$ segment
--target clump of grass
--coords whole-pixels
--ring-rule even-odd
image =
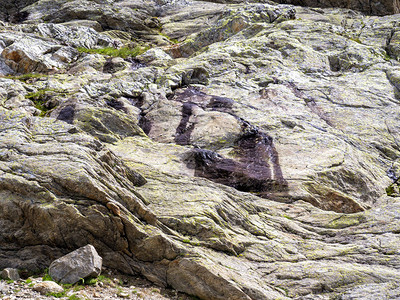
[[[134,57],[139,55],[151,48],[147,46],[145,47],[140,46],[136,46],[136,47],[132,49],[127,47],[120,48],[118,49],[111,47],[92,49],[80,47],[76,49],[82,53],[98,54],[110,56],[115,57],[120,57],[125,58],[130,57]]]
[[[56,93],[60,94],[65,96],[68,93],[64,91],[59,91],[54,89],[44,88],[45,89],[40,89],[35,92],[32,92],[25,95],[25,99],[29,99],[34,102],[35,108],[36,108],[41,111],[40,115],[38,116],[44,117],[48,111],[55,107],[50,107],[46,104],[49,99]]]
[[[63,292],[55,293],[47,293],[46,296],[52,296],[58,298],[66,297],[66,291],[61,291]]]
[[[53,281],[52,277],[47,273],[45,273],[42,279],[42,281]]]
[[[46,93],[51,90],[49,89],[41,89],[36,92],[32,92],[25,95],[25,98],[28,99],[32,100],[34,103],[36,108],[41,111],[40,115],[38,116],[44,117],[47,112],[49,109],[45,106],[46,100]],[[47,273],[45,276],[48,275]]]

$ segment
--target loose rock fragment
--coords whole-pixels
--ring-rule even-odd
[[[43,281],[45,282],[36,283],[38,284],[34,285],[33,290],[38,292],[44,295],[50,293],[60,293],[64,291],[64,289],[59,285],[55,282],[51,281]]]
[[[7,268],[2,271],[1,276],[3,279],[12,280],[14,280],[15,281],[20,279],[20,277],[17,269],[9,268]]]
[[[53,279],[62,283],[69,284],[73,284],[79,281],[81,278],[96,277],[100,274],[102,265],[102,259],[97,253],[96,249],[91,245],[87,245],[72,252],[52,262],[49,268],[49,274]]]

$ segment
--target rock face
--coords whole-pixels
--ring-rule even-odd
[[[140,273],[158,285],[169,286],[204,299],[395,299],[400,297],[400,204],[399,200],[400,114],[400,28],[397,15],[369,16],[345,8],[309,8],[271,2],[131,1],[88,1],[40,0],[33,4],[27,2],[19,8],[25,17],[16,21],[6,17],[0,25],[0,195],[0,268],[43,269],[56,259],[87,244],[94,245],[106,266],[131,275]],[[319,1],[322,6],[344,5]]]
[[[102,258],[98,254],[95,248],[91,245],[86,245],[52,262],[49,268],[49,274],[55,281],[60,282],[66,284],[73,284],[77,282],[82,279],[99,276],[101,272],[102,262]]]
[[[351,9],[360,11],[366,14],[383,16],[384,15],[392,14],[396,14],[400,13],[400,2],[397,0],[385,0],[383,1],[373,0],[324,0],[278,0],[275,2],[297,5],[315,7],[338,7]]]

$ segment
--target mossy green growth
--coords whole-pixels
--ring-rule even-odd
[[[35,105],[35,108],[39,109],[41,112],[39,116],[44,117],[48,110],[49,110],[45,105],[46,100],[45,99],[46,92],[51,91],[48,89],[41,89],[36,92],[32,92],[25,95],[25,98],[33,101]]]
[[[38,91],[29,93],[25,95],[25,98],[33,101],[36,108],[41,111],[40,115],[38,116],[44,117],[46,114],[50,109],[46,104],[46,103],[48,99],[49,93],[57,93],[63,96],[64,96],[68,93],[60,91],[59,91],[52,89],[45,88],[43,89],[39,89]]]
[[[59,298],[66,297],[66,291],[61,291],[63,292],[55,293],[47,293],[46,296],[52,296],[56,298]]]
[[[53,281],[52,277],[46,272],[42,278],[42,281]]]
[[[5,77],[7,78],[17,80],[23,81],[25,82],[29,80],[29,79],[40,78],[47,77],[47,75],[38,73],[27,73],[22,75],[16,76],[14,76],[10,75]]]
[[[136,47],[132,49],[127,47],[120,48],[118,49],[111,47],[92,49],[80,47],[76,49],[82,53],[98,54],[115,57],[120,57],[125,58],[130,57],[134,57],[139,55],[151,48],[147,46],[136,46]]]
[[[387,196],[395,197],[399,195],[398,191],[396,191],[396,187],[395,184],[393,184],[389,185],[386,189],[386,192]],[[397,188],[398,190],[398,187]]]
[[[348,227],[357,225],[361,223],[365,222],[365,217],[362,215],[353,214],[349,215],[343,215],[340,217],[331,221],[327,226],[329,228],[336,229],[340,229]]]
[[[385,59],[383,60],[390,61],[391,59],[390,55],[386,52],[385,51],[383,58]]]
[[[176,39],[174,39],[168,36],[167,34],[160,32],[159,34],[167,39],[172,43],[174,44],[178,44],[180,42]]]

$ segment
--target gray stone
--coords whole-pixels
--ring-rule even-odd
[[[86,245],[52,262],[49,268],[49,275],[55,280],[62,283],[69,284],[73,284],[77,282],[81,279],[84,279],[90,277],[97,277],[101,272],[102,263],[102,259],[97,253],[96,249],[91,245]]]
[[[328,0],[277,0],[276,2],[280,3],[284,3],[304,6],[319,7],[339,7],[351,9],[360,11],[367,14],[378,15],[396,14],[400,13],[400,2],[396,0],[385,0],[381,1],[375,0],[370,1],[364,0]]]
[[[400,97],[399,28],[398,15],[370,16],[345,8],[309,8],[264,1],[219,0],[212,2],[181,0],[90,1],[40,0],[20,10],[27,18],[18,25],[0,21],[1,72],[5,74],[28,73],[0,79],[0,266],[34,270],[47,268],[53,259],[86,244],[92,244],[101,254],[104,266],[132,275],[139,272],[157,285],[168,286],[204,299],[304,299],[399,298],[400,242],[399,184],[400,166]],[[78,51],[77,46],[101,48],[108,46],[111,39],[117,56],[119,47],[151,46],[150,50],[131,61]]]
[[[45,281],[37,283],[33,286],[33,290],[38,292],[43,295],[45,295],[51,293],[60,293],[64,291],[64,289],[59,285],[55,282],[51,281]]]
[[[9,268],[7,268],[2,271],[1,276],[3,279],[7,279],[16,281],[20,279],[20,277],[17,269]]]

